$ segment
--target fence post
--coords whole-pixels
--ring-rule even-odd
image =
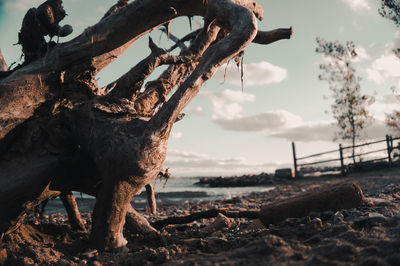
[[[294,174],[296,179],[298,177],[297,164],[296,151],[295,147],[295,143],[293,141],[292,144],[293,157],[294,165]]]
[[[388,162],[390,163],[392,162],[391,153],[391,147],[390,143],[391,145],[390,136],[388,135],[386,135],[387,152],[388,154]]]
[[[339,144],[340,161],[341,165],[341,174],[343,175],[345,174],[345,170],[343,156],[343,149],[342,144]]]

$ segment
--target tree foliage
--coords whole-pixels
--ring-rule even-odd
[[[328,81],[334,102],[331,106],[333,116],[337,122],[339,129],[336,133],[336,137],[346,141],[350,141],[353,147],[352,152],[353,163],[355,161],[355,148],[356,140],[362,137],[363,130],[368,123],[373,119],[367,108],[374,100],[373,97],[361,93],[360,82],[361,78],[357,74],[353,62],[357,55],[354,43],[350,41],[345,44],[347,45],[342,44],[337,41],[327,41],[317,37],[317,45],[316,52],[325,54],[324,63],[320,64],[320,68],[322,72],[319,76],[320,80]]]
[[[398,0],[381,0],[381,7],[378,11],[383,17],[391,20],[395,23],[396,27],[400,25],[400,1]],[[398,110],[394,110],[390,113],[386,115],[386,121],[385,119],[386,125],[395,133],[393,134],[399,135],[400,133],[400,111]],[[396,56],[400,58],[400,48],[396,48],[392,51],[394,52]]]
[[[382,16],[391,20],[397,25],[400,25],[400,1],[398,0],[381,0],[381,6],[378,11]]]

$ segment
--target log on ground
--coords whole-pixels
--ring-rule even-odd
[[[276,202],[263,206],[259,214],[259,218],[263,223],[265,225],[278,223],[288,218],[302,217],[307,215],[311,212],[321,212],[329,210],[334,211],[358,207],[364,202],[364,197],[361,189],[356,183],[343,183],[337,185],[326,187],[319,190],[310,192],[284,200],[285,201]]]

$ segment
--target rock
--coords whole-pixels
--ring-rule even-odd
[[[95,249],[93,250],[89,250],[81,254],[83,258],[91,259],[98,255],[98,251]]]
[[[185,246],[193,248],[200,248],[204,246],[205,242],[206,241],[200,238],[192,238],[190,239],[186,239],[183,241],[185,245]]]
[[[333,219],[333,224],[336,224],[340,222],[343,222],[344,218],[344,215],[340,212],[338,211],[334,214]]]
[[[382,222],[386,221],[386,217],[383,215],[379,213],[373,212],[374,213],[369,213],[368,216],[369,220],[373,222]]]
[[[219,213],[217,217],[215,218],[214,222],[207,226],[204,230],[209,233],[211,233],[220,230],[224,228],[229,228],[233,225],[232,224],[231,220],[224,215],[220,213]]]
[[[293,173],[291,168],[284,168],[280,169],[276,169],[275,173],[275,177],[280,178],[287,178],[289,179],[294,177]]]
[[[259,230],[264,230],[265,228],[265,227],[262,222],[258,219],[254,219],[256,220],[253,220],[250,224],[248,228],[250,230],[258,231]]]
[[[56,264],[56,266],[67,266],[71,265],[71,261],[69,261],[65,259],[60,259]]]
[[[35,263],[33,259],[28,257],[24,257],[23,259],[23,263],[26,265],[35,265]]]
[[[170,254],[168,250],[166,248],[162,247],[157,250],[157,256],[155,260],[155,264],[161,264],[167,261],[168,260],[170,260]]]
[[[322,227],[322,220],[320,218],[316,217],[312,219],[311,222],[311,223],[315,225],[319,228]]]

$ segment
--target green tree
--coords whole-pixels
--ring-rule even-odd
[[[321,38],[316,38],[317,44],[316,52],[321,53],[325,55],[325,62],[319,65],[322,72],[319,76],[319,80],[326,80],[329,84],[329,88],[332,92],[332,97],[334,102],[331,106],[332,113],[337,122],[339,129],[336,133],[335,139],[339,138],[346,141],[350,141],[352,146],[352,159],[355,164],[355,151],[356,141],[362,136],[363,130],[367,124],[371,122],[373,118],[367,110],[367,107],[373,103],[374,99],[373,97],[361,93],[360,82],[361,78],[357,76],[353,61],[357,55],[354,42],[347,42],[345,46],[337,41],[327,41]]]

